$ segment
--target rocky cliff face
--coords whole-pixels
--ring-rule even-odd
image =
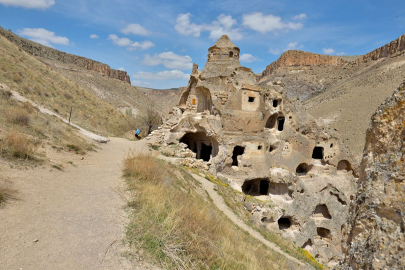
[[[346,242],[343,246],[346,254],[342,269],[405,269],[405,166],[405,82],[394,92],[393,96],[386,100],[377,110],[373,116],[371,125],[367,133],[365,149],[360,173],[359,188],[356,201],[353,205],[347,231]]]
[[[266,67],[265,71],[263,71],[262,76],[263,77],[270,75],[280,68],[287,67],[285,68],[292,67],[319,66],[323,65],[338,66],[346,64],[347,62],[340,58],[335,56],[324,55],[307,52],[296,50],[291,50],[282,54],[279,59]]]
[[[381,58],[388,57],[396,56],[396,55],[405,53],[405,34],[404,34],[397,39],[373,51],[366,54],[362,57],[356,60],[355,62],[358,63],[366,62],[372,60],[377,60]]]
[[[130,78],[125,71],[121,71],[112,69],[106,64],[92,60],[87,58],[66,53],[57,50],[52,48],[47,47],[32,41],[22,38],[0,27],[0,34],[8,39],[22,49],[27,52],[35,56],[40,57],[51,60],[56,60],[68,64],[73,64],[86,69],[95,71],[112,78],[127,82],[130,84]]]

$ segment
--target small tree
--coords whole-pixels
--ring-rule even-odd
[[[147,129],[147,134],[149,134],[154,130],[162,123],[161,116],[157,110],[156,109],[156,105],[154,101],[150,100],[145,104],[145,109],[140,112],[139,111],[138,119],[138,123]]]

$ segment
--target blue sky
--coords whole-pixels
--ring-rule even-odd
[[[266,66],[277,59],[284,50],[293,49],[333,55],[353,55],[364,54],[393,40],[405,33],[405,1],[401,0],[371,1],[359,0],[314,1],[264,0],[235,0],[211,1],[191,0],[169,1],[145,0],[119,0],[115,1],[101,0],[0,0],[0,26],[24,37],[66,52],[86,57],[108,64],[113,68],[126,70],[130,76],[133,85],[156,88],[169,88],[187,85],[189,75],[193,63],[197,63],[201,69],[204,67],[209,47],[223,34],[228,34],[233,42],[241,49],[241,64],[250,68],[256,73],[262,72]]]

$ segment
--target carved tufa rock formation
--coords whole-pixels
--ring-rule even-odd
[[[77,65],[75,66],[81,67],[88,70],[92,70],[112,78],[124,81],[130,84],[130,78],[126,71],[123,71],[112,69],[106,64],[83,57],[74,55],[59,51],[55,49],[47,47],[37,43],[20,37],[0,27],[0,35],[2,35],[6,38],[25,51],[35,56],[40,57],[51,60],[57,60],[63,63]]]
[[[290,50],[285,52],[280,56],[278,60],[272,63],[266,67],[261,76],[261,78],[268,76],[272,74],[276,71],[283,68],[305,67],[325,65],[334,66],[342,66],[348,63],[348,62],[338,57],[334,56],[324,55],[307,52],[296,50]]]
[[[159,130],[155,131],[148,139],[157,140],[164,152],[170,156],[182,157],[181,162],[208,170],[213,174],[225,178],[233,188],[248,195],[257,197],[264,201],[271,201],[272,207],[257,208],[253,211],[248,209],[255,221],[270,230],[274,230],[293,240],[321,261],[330,266],[336,265],[341,257],[341,229],[348,217],[350,200],[356,190],[356,168],[352,166],[353,160],[348,149],[341,143],[335,131],[319,125],[299,107],[298,103],[290,101],[286,96],[283,86],[276,83],[263,86],[256,85],[256,75],[249,69],[240,65],[239,60],[240,50],[226,36],[222,36],[209,50],[207,63],[201,72],[195,64],[188,86],[183,92],[178,106],[174,108],[170,116]]]
[[[345,248],[345,260],[340,269],[405,269],[405,165],[405,84],[402,84],[394,93],[392,97],[388,98],[377,110],[373,116],[371,125],[367,133],[364,155],[361,166],[359,184],[359,192],[356,200],[353,204],[344,244]]]

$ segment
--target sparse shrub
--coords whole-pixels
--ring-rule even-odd
[[[81,150],[79,146],[71,144],[68,144],[67,147],[71,150],[76,151],[74,152],[79,153],[80,149]]]
[[[145,104],[145,108],[144,110],[140,112],[136,119],[139,124],[144,128],[146,128],[146,135],[150,134],[153,130],[157,129],[157,128],[162,122],[161,117],[159,113],[156,109],[156,104],[152,101],[150,101]]]
[[[0,206],[2,206],[7,200],[12,199],[16,196],[15,195],[16,191],[9,187],[9,185],[0,179]]]
[[[65,98],[68,99],[72,99],[73,98],[72,95],[68,94],[70,93],[65,92],[64,95]]]
[[[20,159],[35,159],[36,146],[24,135],[14,130],[7,133],[0,140],[0,153],[8,157]]]
[[[21,108],[15,108],[6,112],[6,118],[10,123],[24,126],[28,126],[30,122],[30,117],[26,110],[25,110]]]
[[[20,84],[18,83],[22,83],[23,79],[21,75],[17,73],[13,75],[12,80],[17,83]]]
[[[7,90],[8,91],[4,91],[0,92],[2,93],[2,98],[6,99],[7,100],[11,98],[12,94],[12,92]]]
[[[125,115],[129,116],[127,117],[132,117],[133,116],[133,112],[132,108],[126,108],[125,111]]]

